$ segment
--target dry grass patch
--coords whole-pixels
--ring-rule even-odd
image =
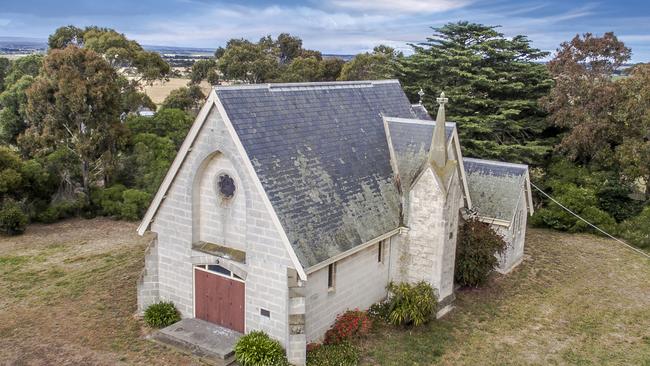
[[[524,263],[508,276],[494,275],[484,289],[459,291],[455,310],[444,319],[413,330],[379,326],[369,338],[361,343],[364,364],[401,365],[520,365],[525,364],[650,365],[650,262],[607,240],[588,235],[573,235],[530,229]],[[102,219],[74,219],[51,225],[31,225],[22,237],[0,237],[0,363],[14,365],[130,365],[134,364],[184,365],[195,364],[195,360],[144,339],[143,323],[133,317],[136,307],[136,281],[143,267],[144,250],[148,239],[135,235],[136,224]]]
[[[137,237],[135,224],[102,219],[87,220],[75,219],[51,225],[32,225],[24,236],[0,238],[0,358],[3,364],[22,365],[64,364],[85,365],[129,365],[133,364],[182,365],[195,364],[195,360],[143,339],[143,324],[133,316],[136,308],[136,281],[143,266],[144,251],[148,238]]]
[[[494,275],[486,287],[478,290],[467,289],[457,292],[456,309],[444,319],[417,330],[398,330],[382,327],[371,340],[363,344],[366,364],[403,365],[427,365],[432,364],[457,365],[512,365],[533,364],[628,365],[650,364],[650,262],[610,241],[590,235],[573,235],[530,228],[527,239],[525,259],[522,265],[508,276]]]
[[[183,87],[187,87],[190,79],[184,78],[171,78],[167,81],[155,81],[150,85],[143,86],[144,91],[156,105],[161,105],[171,91]],[[211,88],[210,84],[203,80],[199,85],[203,93],[207,96],[209,93]]]

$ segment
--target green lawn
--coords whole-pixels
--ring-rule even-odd
[[[484,290],[459,290],[455,310],[443,319],[414,330],[379,326],[370,338],[361,343],[364,364],[401,365],[447,364],[452,365],[590,364],[650,365],[650,262],[608,240],[586,235],[574,235],[530,229],[524,263],[508,276],[494,276]],[[143,265],[143,253],[148,239],[135,235],[136,224],[102,219],[87,220],[75,219],[51,225],[32,225],[24,236],[0,238],[0,364],[21,365],[61,364],[88,365],[191,365],[198,361],[143,339],[149,330],[135,316],[135,284]]]

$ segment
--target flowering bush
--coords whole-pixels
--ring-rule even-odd
[[[326,332],[324,342],[326,344],[337,344],[349,339],[353,338],[366,336],[369,332],[373,323],[366,312],[356,309],[354,310],[349,310],[337,316],[336,320],[330,329]]]

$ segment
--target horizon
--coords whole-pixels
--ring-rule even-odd
[[[91,25],[112,28],[147,46],[213,49],[224,45],[230,38],[243,38],[255,41],[268,34],[275,35],[286,32],[301,38],[305,48],[320,50],[323,54],[348,55],[369,51],[378,44],[384,44],[409,54],[411,50],[408,44],[422,42],[434,32],[430,28],[461,20],[491,25],[500,25],[499,31],[510,37],[521,34],[527,36],[534,46],[552,54],[562,42],[569,41],[574,35],[590,32],[598,35],[611,30],[633,51],[631,63],[650,61],[650,4],[624,0],[615,3],[579,0],[568,3],[557,0],[544,1],[532,0],[432,0],[428,1],[408,0],[376,0],[370,3],[360,0],[306,0],[243,0],[236,4],[206,0],[145,0],[132,4],[125,0],[115,0],[109,3],[97,3],[81,0],[55,4],[39,0],[6,3],[0,11],[0,33],[5,34],[2,38],[44,40],[60,26],[73,25],[80,27]]]

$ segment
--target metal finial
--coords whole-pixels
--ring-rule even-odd
[[[417,94],[419,95],[419,103],[421,106],[423,102],[423,98],[425,94],[425,93],[422,88],[421,88]]]

